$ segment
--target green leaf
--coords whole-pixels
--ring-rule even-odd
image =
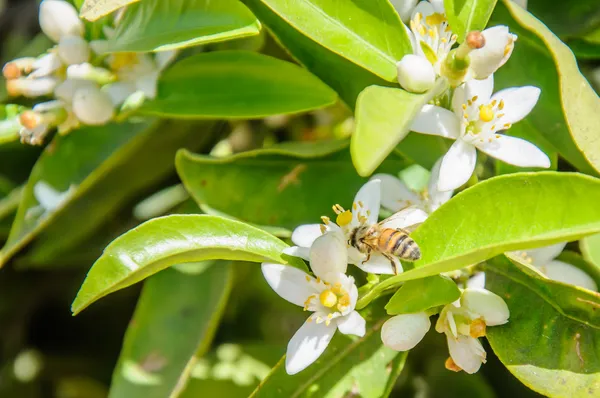
[[[460,290],[454,281],[446,276],[438,275],[416,280],[408,281],[394,294],[385,307],[388,314],[392,315],[422,312],[434,307],[448,304],[455,301],[460,298]]]
[[[130,51],[135,52],[145,52],[170,50],[197,45],[211,43],[259,34],[260,24],[250,11],[237,0],[144,0],[128,7],[116,29],[115,34],[109,41],[109,51],[114,52]]]
[[[298,374],[291,376],[285,372],[285,357],[275,366],[269,375],[252,394],[251,398],[272,397],[315,397],[334,398],[343,397],[351,393],[357,394],[365,398],[378,398],[382,396],[386,388],[386,382],[392,377],[396,378],[399,371],[393,372],[390,378],[387,369],[388,365],[398,357],[402,357],[395,367],[402,367],[406,358],[406,354],[394,351],[382,345],[380,331],[383,320],[367,327],[365,337],[354,339],[337,332],[324,353],[317,361]]]
[[[385,280],[358,301],[357,308],[363,308],[373,298],[387,288],[404,281],[422,278],[454,270],[483,261],[505,252],[545,246],[555,243],[574,240],[600,231],[600,210],[596,198],[600,197],[600,179],[576,173],[558,172],[504,174],[479,183],[459,193],[433,213],[410,235],[420,246],[422,258],[414,264],[415,268]]]
[[[598,28],[600,24],[600,9],[596,0],[579,0],[572,2],[567,2],[559,0],[528,0],[527,5],[527,9],[542,21],[557,35],[561,37],[570,37],[586,35],[591,31]]]
[[[186,151],[179,152],[176,159],[177,170],[186,188],[197,202],[228,214],[245,221],[262,225],[273,225],[293,229],[300,224],[319,222],[320,216],[328,214],[332,205],[338,203],[345,206],[351,204],[354,195],[366,180],[358,176],[352,167],[347,149],[348,141],[331,141],[282,146],[247,152],[223,158],[192,154]],[[396,173],[405,166],[406,162],[396,156],[390,156],[380,169],[381,172]],[[227,196],[222,193],[231,192]]]
[[[242,0],[270,31],[281,45],[285,47],[292,57],[336,91],[340,97],[350,108],[354,108],[357,96],[366,87],[370,85],[387,85],[391,84],[351,62],[347,59],[324,47],[305,36],[289,24],[279,15],[274,12],[261,0]]]
[[[288,246],[280,240],[263,231],[240,222],[207,215],[172,215],[148,221],[117,238],[104,250],[103,254],[93,265],[81,287],[72,305],[72,311],[76,315],[92,303],[111,293],[129,286],[175,264],[217,259],[237,260],[258,262],[271,261],[284,264],[288,263],[281,253]],[[304,267],[303,261],[287,256],[298,267]]]
[[[593,264],[597,267],[600,267],[600,234],[596,234],[585,237],[580,241],[580,248],[584,258],[589,262]]]
[[[303,112],[333,104],[337,98],[336,93],[307,71],[294,64],[256,53],[240,51],[220,51],[191,56],[175,64],[162,74],[159,80],[157,98],[144,104],[139,111],[143,113],[178,118],[258,118],[278,114]]]
[[[215,262],[204,271],[195,275],[185,274],[173,268],[165,270],[151,277],[146,281],[135,312],[127,330],[118,363],[113,375],[109,397],[142,397],[147,398],[177,396],[186,383],[197,359],[207,351],[223,313],[225,304],[231,289],[233,277],[231,263]]]
[[[319,0],[262,0],[262,2],[294,28],[320,45],[364,68],[386,80],[395,82],[397,77],[396,64],[405,54],[412,53],[412,47],[407,32],[391,4],[386,0],[355,0],[351,1]]]
[[[444,0],[444,6],[450,27],[454,33],[458,35],[458,42],[462,43],[469,32],[476,30],[480,31],[485,28],[496,4],[497,0]]]
[[[544,395],[556,397],[596,397],[600,390],[600,356],[597,348],[600,344],[600,298],[596,294],[571,286],[548,280],[524,268],[520,268],[503,257],[498,257],[487,266],[486,286],[505,300],[510,310],[510,319],[506,325],[492,327],[487,330],[487,337],[494,351],[509,371],[530,388]]]
[[[34,258],[49,260],[69,250],[88,238],[126,203],[138,195],[140,190],[146,189],[169,175],[174,170],[173,159],[178,148],[200,149],[211,140],[211,130],[215,128],[215,121],[202,123],[163,121],[163,122],[132,124],[112,124],[100,127],[88,127],[74,131],[66,136],[57,135],[40,156],[29,178],[8,240],[0,255],[0,264],[4,263],[18,251],[35,238],[30,255]],[[51,208],[41,206],[35,192],[36,186],[38,190],[47,186],[56,191],[56,195],[63,192],[62,201]]]
[[[111,13],[119,8],[135,2],[140,0],[85,0],[80,10],[80,17],[88,20],[89,21],[96,21],[102,17]]]
[[[369,176],[394,149],[403,138],[409,133],[409,129],[413,119],[430,97],[425,94],[413,94],[397,88],[391,88],[376,86],[369,86],[358,97],[355,115],[356,121],[356,130],[352,136],[351,147],[352,160],[360,176]]]
[[[600,122],[600,114],[596,111],[600,105],[600,100],[578,69],[576,61],[568,47],[557,38],[537,19],[511,2],[504,2],[505,5],[499,5],[494,16],[494,22],[508,25],[519,37],[511,58],[495,75],[497,85],[496,89],[525,85],[533,85],[542,88],[542,96],[530,115],[526,119],[547,139],[564,158],[580,170],[589,174],[595,174],[600,168],[600,141],[595,138],[596,127]],[[547,66],[554,64],[554,68]]]

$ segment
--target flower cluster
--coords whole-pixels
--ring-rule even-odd
[[[79,19],[76,8],[64,0],[43,0],[40,6],[39,21],[42,30],[56,45],[41,56],[20,58],[7,63],[3,69],[8,95],[33,98],[42,97],[53,99],[36,105],[32,109],[21,112],[19,116],[21,141],[40,145],[51,128],[57,128],[60,134],[65,134],[82,125],[103,125],[114,119],[118,110],[129,98],[138,93],[138,101],[156,96],[156,88],[159,72],[174,58],[175,52],[158,53],[154,57],[147,54],[119,53],[105,56],[108,40],[86,40],[85,24]],[[105,25],[103,29],[107,39],[113,35],[113,28]]]

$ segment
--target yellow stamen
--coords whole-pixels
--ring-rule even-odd
[[[483,319],[476,319],[471,322],[470,327],[470,336],[474,338],[484,337],[486,334],[486,325]]]
[[[503,110],[504,106],[504,102],[505,101],[501,100],[498,106],[499,111],[500,110]]]
[[[111,68],[115,70],[120,69],[126,66],[132,65],[138,63],[138,57],[136,53],[130,52],[126,52],[122,53],[116,53],[112,55],[112,59],[110,63]]]
[[[493,120],[495,116],[491,105],[481,105],[479,109],[479,119],[484,122],[489,122]]]
[[[352,213],[349,211],[345,211],[337,215],[336,222],[339,226],[345,226],[349,224],[352,220]]]
[[[434,26],[443,23],[446,19],[443,14],[437,13],[433,13],[425,18],[425,22],[430,26]]]
[[[330,222],[330,218],[326,216],[322,216],[321,219],[325,225],[328,225]]]

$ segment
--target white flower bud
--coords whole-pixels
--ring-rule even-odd
[[[395,316],[386,321],[382,327],[381,334],[381,338],[384,345],[397,351],[406,351],[415,347],[423,338],[431,326],[430,320],[426,313],[422,312],[423,313],[405,314]]]
[[[85,87],[77,90],[74,95],[72,105],[73,111],[78,119],[82,122],[89,125],[102,125],[110,121],[114,115],[114,108],[110,98],[107,94],[102,92],[98,87],[94,86],[92,87]]]
[[[436,75],[433,67],[427,59],[418,55],[408,54],[403,57],[402,60],[397,63],[398,77],[398,81],[402,88],[410,92],[417,93],[422,93],[433,87]]]
[[[44,77],[39,79],[23,78],[8,80],[6,83],[7,91],[10,96],[18,96],[20,95],[31,98],[51,94],[56,86],[58,81],[52,77]]]
[[[35,58],[31,57],[25,57],[23,58],[19,58],[7,63],[3,68],[2,72],[4,77],[8,80],[17,78],[22,77],[23,73],[26,74],[30,73],[36,60]]]
[[[62,62],[59,56],[55,52],[51,52],[42,56],[35,61],[33,65],[33,72],[28,76],[35,78],[49,76],[63,66]]]
[[[474,50],[470,53],[470,67],[473,72],[476,79],[485,79],[506,63],[512,53],[517,36],[510,33],[507,26],[500,25],[485,30],[481,32],[485,40],[485,44],[482,48]]]
[[[406,22],[410,21],[411,16],[413,11],[416,6],[418,0],[391,0],[391,3],[398,13],[402,21],[406,23]]]
[[[540,267],[540,268],[549,279],[581,287],[593,291],[598,291],[598,288],[594,280],[584,271],[570,264],[557,260],[552,260],[547,265]]]
[[[90,50],[87,41],[78,36],[62,36],[58,45],[58,54],[64,63],[68,65],[79,64],[87,62],[90,56]]]
[[[67,79],[59,84],[54,91],[55,97],[63,101],[68,104],[72,103],[74,95],[76,91],[82,88],[91,87],[96,87],[95,83],[89,80],[75,79]]]
[[[77,10],[68,2],[61,0],[45,0],[40,4],[39,17],[39,21],[42,31],[51,39],[55,42],[59,42],[60,38],[67,35],[72,35],[83,36],[85,30],[84,25],[78,16]]]

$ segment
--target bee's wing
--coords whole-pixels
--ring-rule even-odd
[[[389,228],[406,231],[408,233],[413,231],[427,218],[427,214],[419,209],[413,208],[409,208],[400,211],[381,221],[379,224],[382,228]]]

